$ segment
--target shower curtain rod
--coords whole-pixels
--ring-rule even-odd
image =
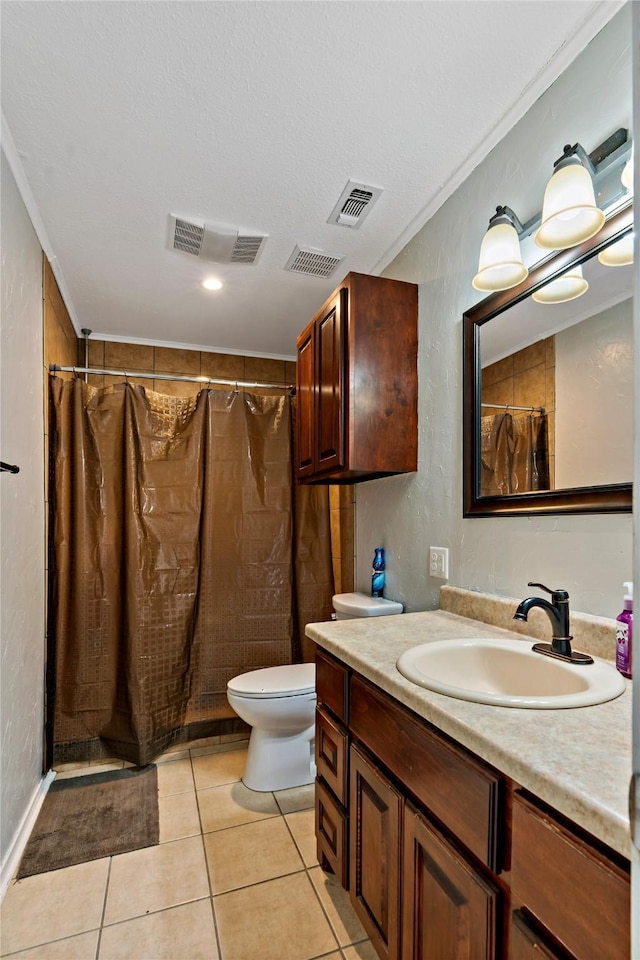
[[[235,387],[257,387],[273,389],[283,389],[295,391],[295,385],[283,383],[271,383],[252,381],[226,379],[144,372],[59,365],[50,363],[49,369],[50,375],[60,372],[70,372],[78,374],[89,374],[130,378],[139,378],[156,380],[169,380],[205,384],[225,385]]]
[[[519,406],[511,404],[504,404],[506,403],[499,404],[485,403],[481,403],[481,407],[497,408],[509,410],[509,409],[514,410],[534,412],[538,412],[541,414],[545,413],[545,407],[523,406]]]

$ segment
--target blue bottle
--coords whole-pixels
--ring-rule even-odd
[[[372,575],[372,597],[383,597],[385,581],[385,567],[384,548],[378,546],[375,550],[375,554],[372,565],[373,570]]]

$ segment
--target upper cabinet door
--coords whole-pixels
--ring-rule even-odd
[[[338,470],[344,466],[344,380],[343,315],[347,312],[342,308],[348,291],[341,289],[336,292],[323,313],[315,322],[317,375],[316,379],[317,429],[316,466],[318,471]]]
[[[314,328],[314,323],[310,322],[298,339],[297,346],[297,363],[296,367],[297,379],[297,407],[296,426],[297,448],[297,473],[300,478],[313,474],[315,469],[314,454],[315,423],[314,378],[315,369],[314,356],[315,343]]]

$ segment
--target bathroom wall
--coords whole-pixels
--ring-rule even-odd
[[[526,581],[533,580],[568,589],[574,609],[609,617],[619,613],[623,581],[632,578],[632,515],[587,515],[462,519],[462,313],[481,298],[470,285],[477,267],[479,247],[489,219],[497,204],[509,204],[523,222],[540,211],[545,184],[565,143],[580,141],[589,152],[619,127],[631,128],[631,4],[627,4],[521,119],[388,267],[385,275],[419,283],[419,468],[417,473],[359,484],[356,508],[357,589],[369,589],[369,561],[375,545],[383,544],[387,551],[387,596],[403,601],[409,610],[436,608],[441,582],[428,574],[428,545],[450,547],[450,584],[507,596],[523,597],[531,593]]]
[[[20,466],[19,474],[1,474],[0,524],[2,531],[0,562],[2,601],[0,612],[1,668],[0,773],[0,801],[1,805],[0,850],[3,886],[7,879],[5,873],[26,819],[37,807],[43,776],[44,654],[45,634],[44,471],[42,364],[42,252],[3,151],[1,155],[1,309],[2,317],[0,358],[2,459]]]
[[[557,487],[579,486],[581,476],[596,484],[615,483],[633,476],[633,437],[634,391],[632,322],[630,304],[627,300],[556,334],[556,437],[558,449],[556,464]],[[603,457],[602,450],[606,440],[607,457]]]

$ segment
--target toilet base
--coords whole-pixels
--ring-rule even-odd
[[[246,766],[242,781],[251,790],[261,792],[280,790],[313,783],[317,774],[313,748],[314,744],[315,727],[313,723],[309,728],[295,735],[271,731],[253,727],[250,736]]]

